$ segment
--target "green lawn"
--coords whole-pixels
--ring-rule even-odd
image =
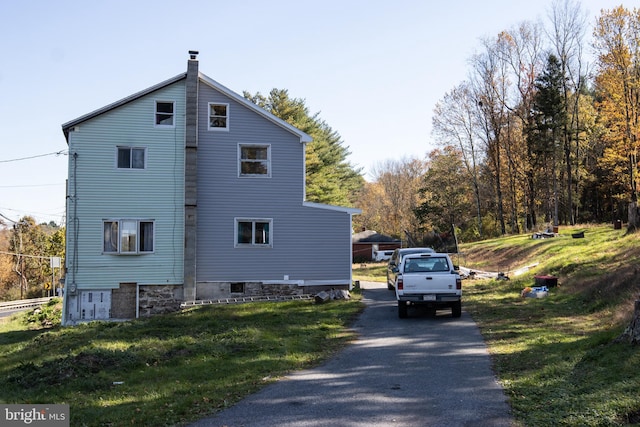
[[[469,265],[486,268],[510,266],[506,271],[514,271],[523,266],[537,264],[531,271],[519,276],[510,275],[510,280],[464,281],[464,307],[478,323],[492,355],[496,371],[509,399],[515,416],[522,426],[616,426],[640,423],[640,349],[627,343],[613,343],[629,323],[635,299],[640,291],[640,235],[628,235],[610,226],[577,227],[561,231],[559,237],[537,241],[527,236],[517,236],[461,246]],[[547,298],[521,298],[521,291],[528,286],[533,286],[535,274],[557,275],[560,287],[551,289]],[[585,230],[585,239],[573,239],[570,233]]]
[[[200,307],[173,314],[120,323],[95,322],[67,328],[34,329],[40,322],[25,324],[22,317],[0,323],[0,376],[3,380],[0,390],[0,403],[66,403],[71,405],[71,426],[170,426],[183,424],[229,406],[289,371],[313,366],[326,359],[354,337],[348,326],[363,307],[357,294],[352,300],[316,304],[309,301],[255,303],[240,305],[221,305]]]

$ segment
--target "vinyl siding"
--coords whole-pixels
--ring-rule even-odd
[[[76,131],[69,134],[69,186],[67,250],[68,280],[75,280],[79,289],[115,288],[122,282],[145,284],[183,284],[184,204],[184,81],[179,81],[79,124]],[[104,219],[138,219],[155,221],[154,240],[154,253],[141,255],[108,255],[102,253],[103,234],[102,225]],[[146,168],[142,170],[116,168],[116,146],[146,147]],[[155,100],[175,101],[174,128],[154,127]],[[73,249],[77,242],[77,252]]]
[[[350,280],[351,221],[349,213],[303,206],[304,184],[304,145],[297,136],[259,115],[250,109],[201,82],[199,97],[198,209],[197,282],[220,281],[249,281],[282,280],[286,274],[290,280]],[[252,218],[272,218],[273,248],[234,248],[235,217]],[[238,177],[238,147],[240,143],[270,144],[271,148],[271,178],[254,178]],[[229,131],[208,131],[208,102],[229,103]]]

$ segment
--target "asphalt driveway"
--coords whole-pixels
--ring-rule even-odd
[[[194,423],[191,427],[292,427],[347,426],[351,427],[392,426],[488,426],[495,427],[512,425],[512,420],[505,396],[492,371],[490,359],[478,328],[465,311],[460,319],[451,319],[449,311],[438,311],[435,317],[422,312],[410,312],[410,319],[398,319],[394,293],[381,283],[361,282],[367,307],[354,326],[359,335],[358,339],[325,364],[314,369],[296,372],[248,397],[236,405],[213,416]]]

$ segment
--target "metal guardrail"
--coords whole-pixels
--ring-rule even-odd
[[[315,297],[312,295],[293,295],[289,296],[274,296],[252,297],[230,298],[206,300],[202,300],[188,301],[181,303],[180,307],[183,308],[200,306],[204,305],[225,304],[237,304],[253,302],[281,301],[296,300],[309,300]]]
[[[25,309],[33,308],[38,307],[47,303],[55,297],[46,297],[44,298],[39,298],[13,301],[0,303],[0,311],[7,311]]]

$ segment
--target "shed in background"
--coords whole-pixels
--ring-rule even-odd
[[[394,250],[402,247],[402,243],[400,239],[396,239],[390,236],[380,234],[373,230],[364,230],[360,232],[352,235],[352,245],[353,261],[357,263],[362,262],[369,262],[374,260],[374,251],[390,250]]]

